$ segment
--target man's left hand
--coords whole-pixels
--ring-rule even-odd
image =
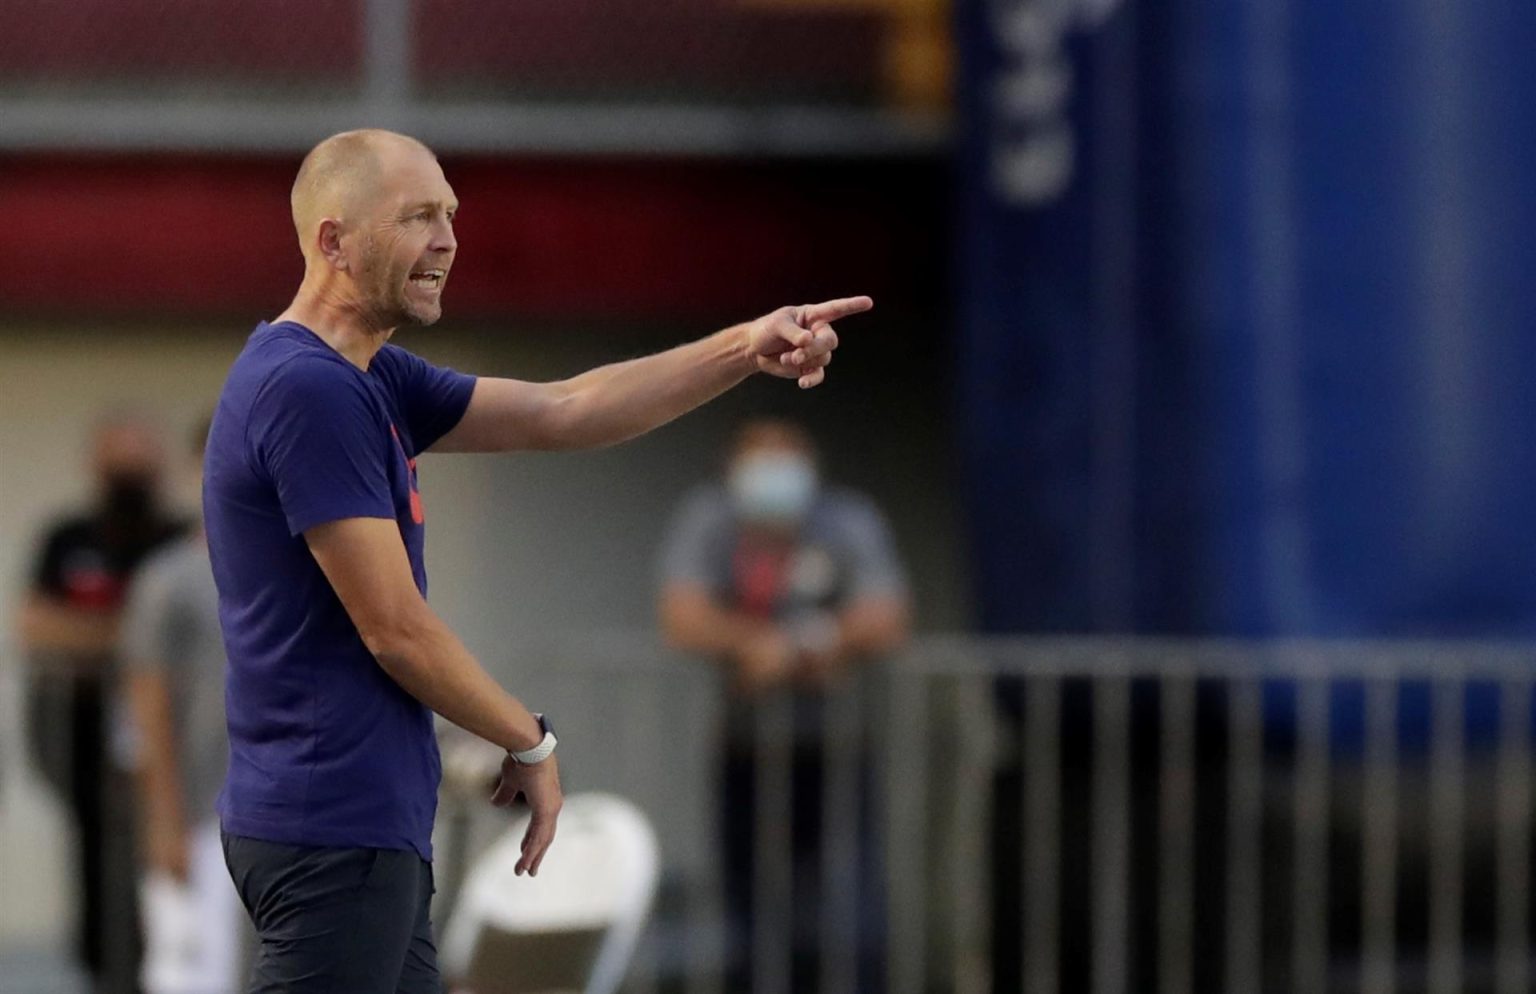
[[[795,378],[803,390],[820,384],[839,340],[831,322],[866,311],[873,307],[873,300],[865,295],[813,304],[782,308],[751,322],[748,333],[748,347],[759,370],[783,378]]]
[[[521,856],[514,869],[515,875],[527,874],[536,876],[545,854],[554,839],[559,812],[563,804],[563,794],[559,779],[557,758],[551,754],[538,763],[530,765],[520,764],[509,753],[502,762],[500,780],[490,800],[498,807],[509,806],[521,793],[530,808],[530,821],[521,843]]]
[[[813,691],[829,691],[840,685],[849,668],[848,659],[844,654],[831,647],[802,649],[797,659],[796,676],[797,684],[803,689]]]

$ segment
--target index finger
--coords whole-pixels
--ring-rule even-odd
[[[870,310],[873,306],[873,299],[867,296],[847,297],[801,307],[800,322],[803,326],[809,327],[819,322],[832,322],[842,318]]]

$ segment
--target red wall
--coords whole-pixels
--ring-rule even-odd
[[[804,163],[753,165],[707,162],[446,160],[445,169],[461,200],[460,251],[446,301],[452,316],[528,315],[578,319],[721,318],[828,295],[871,292],[887,304],[916,305],[935,298],[942,267],[941,168],[932,164]],[[66,316],[271,315],[286,305],[302,271],[286,205],[295,160],[106,156],[0,158],[0,307],[8,312]]]
[[[617,98],[711,94],[718,98],[809,99],[819,95],[847,102],[877,100],[893,24],[889,11],[864,5],[723,3],[718,0],[654,0],[618,5],[609,0],[535,0],[515,3],[480,0],[416,0],[410,5],[411,83],[415,93],[472,95],[607,94]],[[98,84],[117,89],[143,86],[200,92],[205,86],[254,88],[278,99],[284,86],[344,93],[363,84],[366,4],[361,0],[47,0],[32,3],[0,2],[0,80],[22,84]]]

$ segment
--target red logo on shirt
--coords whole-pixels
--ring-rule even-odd
[[[406,456],[405,452],[396,427],[391,423],[391,432],[397,446],[406,462],[411,513],[414,523],[419,525],[424,524],[425,517],[423,500],[419,491],[416,459]]]
[[[779,605],[785,590],[789,572],[790,550],[771,544],[760,544],[742,538],[738,543],[732,559],[732,572],[740,610],[755,617],[766,618],[772,617]]]
[[[124,598],[125,584],[121,578],[113,575],[104,568],[67,568],[63,580],[66,598],[72,607],[87,610],[115,610],[121,607]]]

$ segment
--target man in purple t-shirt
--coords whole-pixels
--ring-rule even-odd
[[[441,991],[427,911],[432,890],[430,840],[440,770],[431,711],[507,750],[495,804],[523,795],[533,811],[518,872],[535,873],[554,835],[561,798],[551,727],[493,681],[427,604],[417,458],[423,451],[493,452],[591,447],[624,441],[674,419],[759,371],[816,386],[838,341],[830,322],[872,307],[866,296],[783,309],[665,352],[550,383],[471,377],[433,366],[388,342],[398,326],[434,324],[457,248],[452,229],[458,203],[432,152],[413,139],[381,130],[334,135],[309,152],[293,185],[292,210],[306,271],[295,300],[275,321],[259,324],[230,372],[214,417],[205,464],[205,518],[228,657],[229,774],[219,800],[226,861],[261,941],[251,991],[404,994]]]

